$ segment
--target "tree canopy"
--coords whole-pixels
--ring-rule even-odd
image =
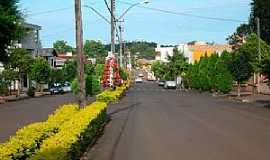
[[[53,44],[53,48],[59,53],[73,52],[73,50],[72,46],[68,45],[69,44],[65,41],[63,40],[59,40],[57,41]]]
[[[253,30],[253,32],[256,32],[257,30],[257,21],[256,19],[257,17],[260,18],[260,25],[261,33],[261,37],[266,43],[270,44],[270,7],[270,1],[268,0],[252,0],[251,7],[250,24],[250,25]]]
[[[0,3],[0,62],[7,62],[8,60],[8,55],[7,50],[8,46],[10,46],[13,40],[17,40],[22,36],[23,30],[24,30],[22,25],[23,23],[23,16],[21,12],[18,8],[18,0],[1,0]]]
[[[91,58],[95,58],[97,59],[97,63],[105,63],[105,58],[107,55],[107,51],[105,47],[102,43],[101,41],[87,40],[86,39],[84,46],[84,52],[87,56]]]

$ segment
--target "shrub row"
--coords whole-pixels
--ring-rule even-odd
[[[127,88],[126,86],[121,86],[123,87],[117,87],[114,91],[113,89],[109,89],[105,91],[100,94],[97,95],[96,98],[97,101],[109,103],[112,102],[114,103],[118,101],[118,100],[123,94]]]
[[[58,132],[59,128],[65,121],[69,120],[72,116],[73,115],[79,111],[79,110],[78,106],[74,105],[65,105],[57,109],[53,115],[49,116],[49,118],[46,122],[36,123],[27,126],[17,131],[16,135],[13,137],[11,137],[9,141],[5,143],[0,145],[0,159],[3,160],[21,159],[25,159],[29,157],[34,154],[37,149],[39,149],[40,146],[44,140],[52,136]]]
[[[12,160],[16,159],[25,160],[25,159],[32,160],[61,160],[76,159],[83,151],[91,141],[107,118],[106,110],[107,106],[107,103],[113,102],[117,102],[124,92],[129,87],[130,83],[126,83],[123,87],[118,87],[114,90],[107,90],[97,96],[97,102],[93,103],[80,111],[78,105],[65,105],[56,110],[54,114],[50,115],[46,122],[36,123],[27,126],[17,131],[16,135],[10,139],[7,143],[0,145],[0,160]]]
[[[220,57],[218,54],[214,54],[209,57],[206,56],[201,58],[199,62],[197,62],[194,64],[189,66],[187,73],[185,77],[185,87],[189,87],[203,91],[208,91],[226,93],[230,92],[232,88],[233,82],[233,77],[229,70],[228,65],[228,64],[230,60],[230,53],[224,52],[223,52]]]
[[[52,137],[45,140],[41,146],[40,149],[30,160],[65,160],[76,159],[83,151],[91,141],[91,140],[98,132],[100,128],[107,118],[106,110],[107,104],[103,102],[96,102],[83,109],[78,113],[72,117],[69,121],[65,122],[59,129],[59,132]]]

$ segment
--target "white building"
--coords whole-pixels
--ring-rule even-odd
[[[175,47],[161,47],[159,44],[155,50],[156,54],[155,60],[160,61],[166,63],[168,62],[168,58],[169,56],[173,56],[173,51]],[[186,58],[188,58],[188,62],[191,63],[192,61],[192,53],[189,49],[189,46],[186,44],[178,44],[176,48],[182,53],[183,53]]]
[[[173,56],[173,53],[174,47],[161,47],[159,44],[156,49],[155,47],[155,49],[156,55],[155,60],[164,62],[165,63],[169,62],[168,59],[169,56]]]

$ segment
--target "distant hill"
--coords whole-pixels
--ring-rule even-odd
[[[140,41],[133,41],[129,42],[126,42],[125,44],[126,48],[130,51],[132,55],[137,55],[139,59],[143,59],[151,60],[155,58],[155,48],[157,47],[157,43],[152,42]],[[111,47],[110,44],[108,44],[104,46],[109,51]],[[116,52],[119,52],[119,45],[116,45]],[[140,54],[137,54],[138,53]]]

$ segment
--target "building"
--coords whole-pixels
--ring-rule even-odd
[[[189,56],[191,59],[191,63],[195,63],[196,61],[200,61],[200,58],[206,55],[209,56],[213,55],[211,54],[216,54],[220,55],[225,51],[231,52],[232,50],[232,46],[228,45],[218,44],[199,44],[195,43],[194,45],[188,45],[189,52]]]
[[[206,55],[209,56],[216,53],[220,55],[223,51],[226,51],[231,52],[232,50],[232,46],[228,45],[214,44],[209,44],[202,42],[196,42],[193,44],[180,44],[176,46],[176,47],[180,52],[184,54],[190,64],[200,60],[200,58]],[[169,56],[173,56],[173,51],[175,47],[162,47],[160,45],[154,50],[156,51],[156,55],[155,60],[161,61],[165,63],[167,63],[168,62],[168,58]]]
[[[65,62],[69,60],[73,60],[75,57],[73,54],[73,52],[68,52],[64,53],[58,53],[56,58],[55,59],[54,64],[54,68],[58,69],[62,69],[63,65],[64,67]]]
[[[51,67],[51,68],[55,68],[56,64],[56,59],[58,55],[57,54],[56,50],[52,48],[42,48],[39,52],[38,56],[39,55],[41,57],[42,57],[47,60]]]
[[[15,44],[15,47],[19,48],[23,48],[30,52],[34,57],[37,57],[40,50],[42,48],[40,38],[40,34],[41,26],[36,25],[28,23],[24,23],[24,28],[25,26],[26,32],[27,32],[25,36]]]
[[[165,63],[169,62],[168,59],[169,56],[173,56],[173,53],[174,47],[163,47],[160,45],[158,45],[157,48],[155,48],[156,55],[155,60],[164,62]]]

